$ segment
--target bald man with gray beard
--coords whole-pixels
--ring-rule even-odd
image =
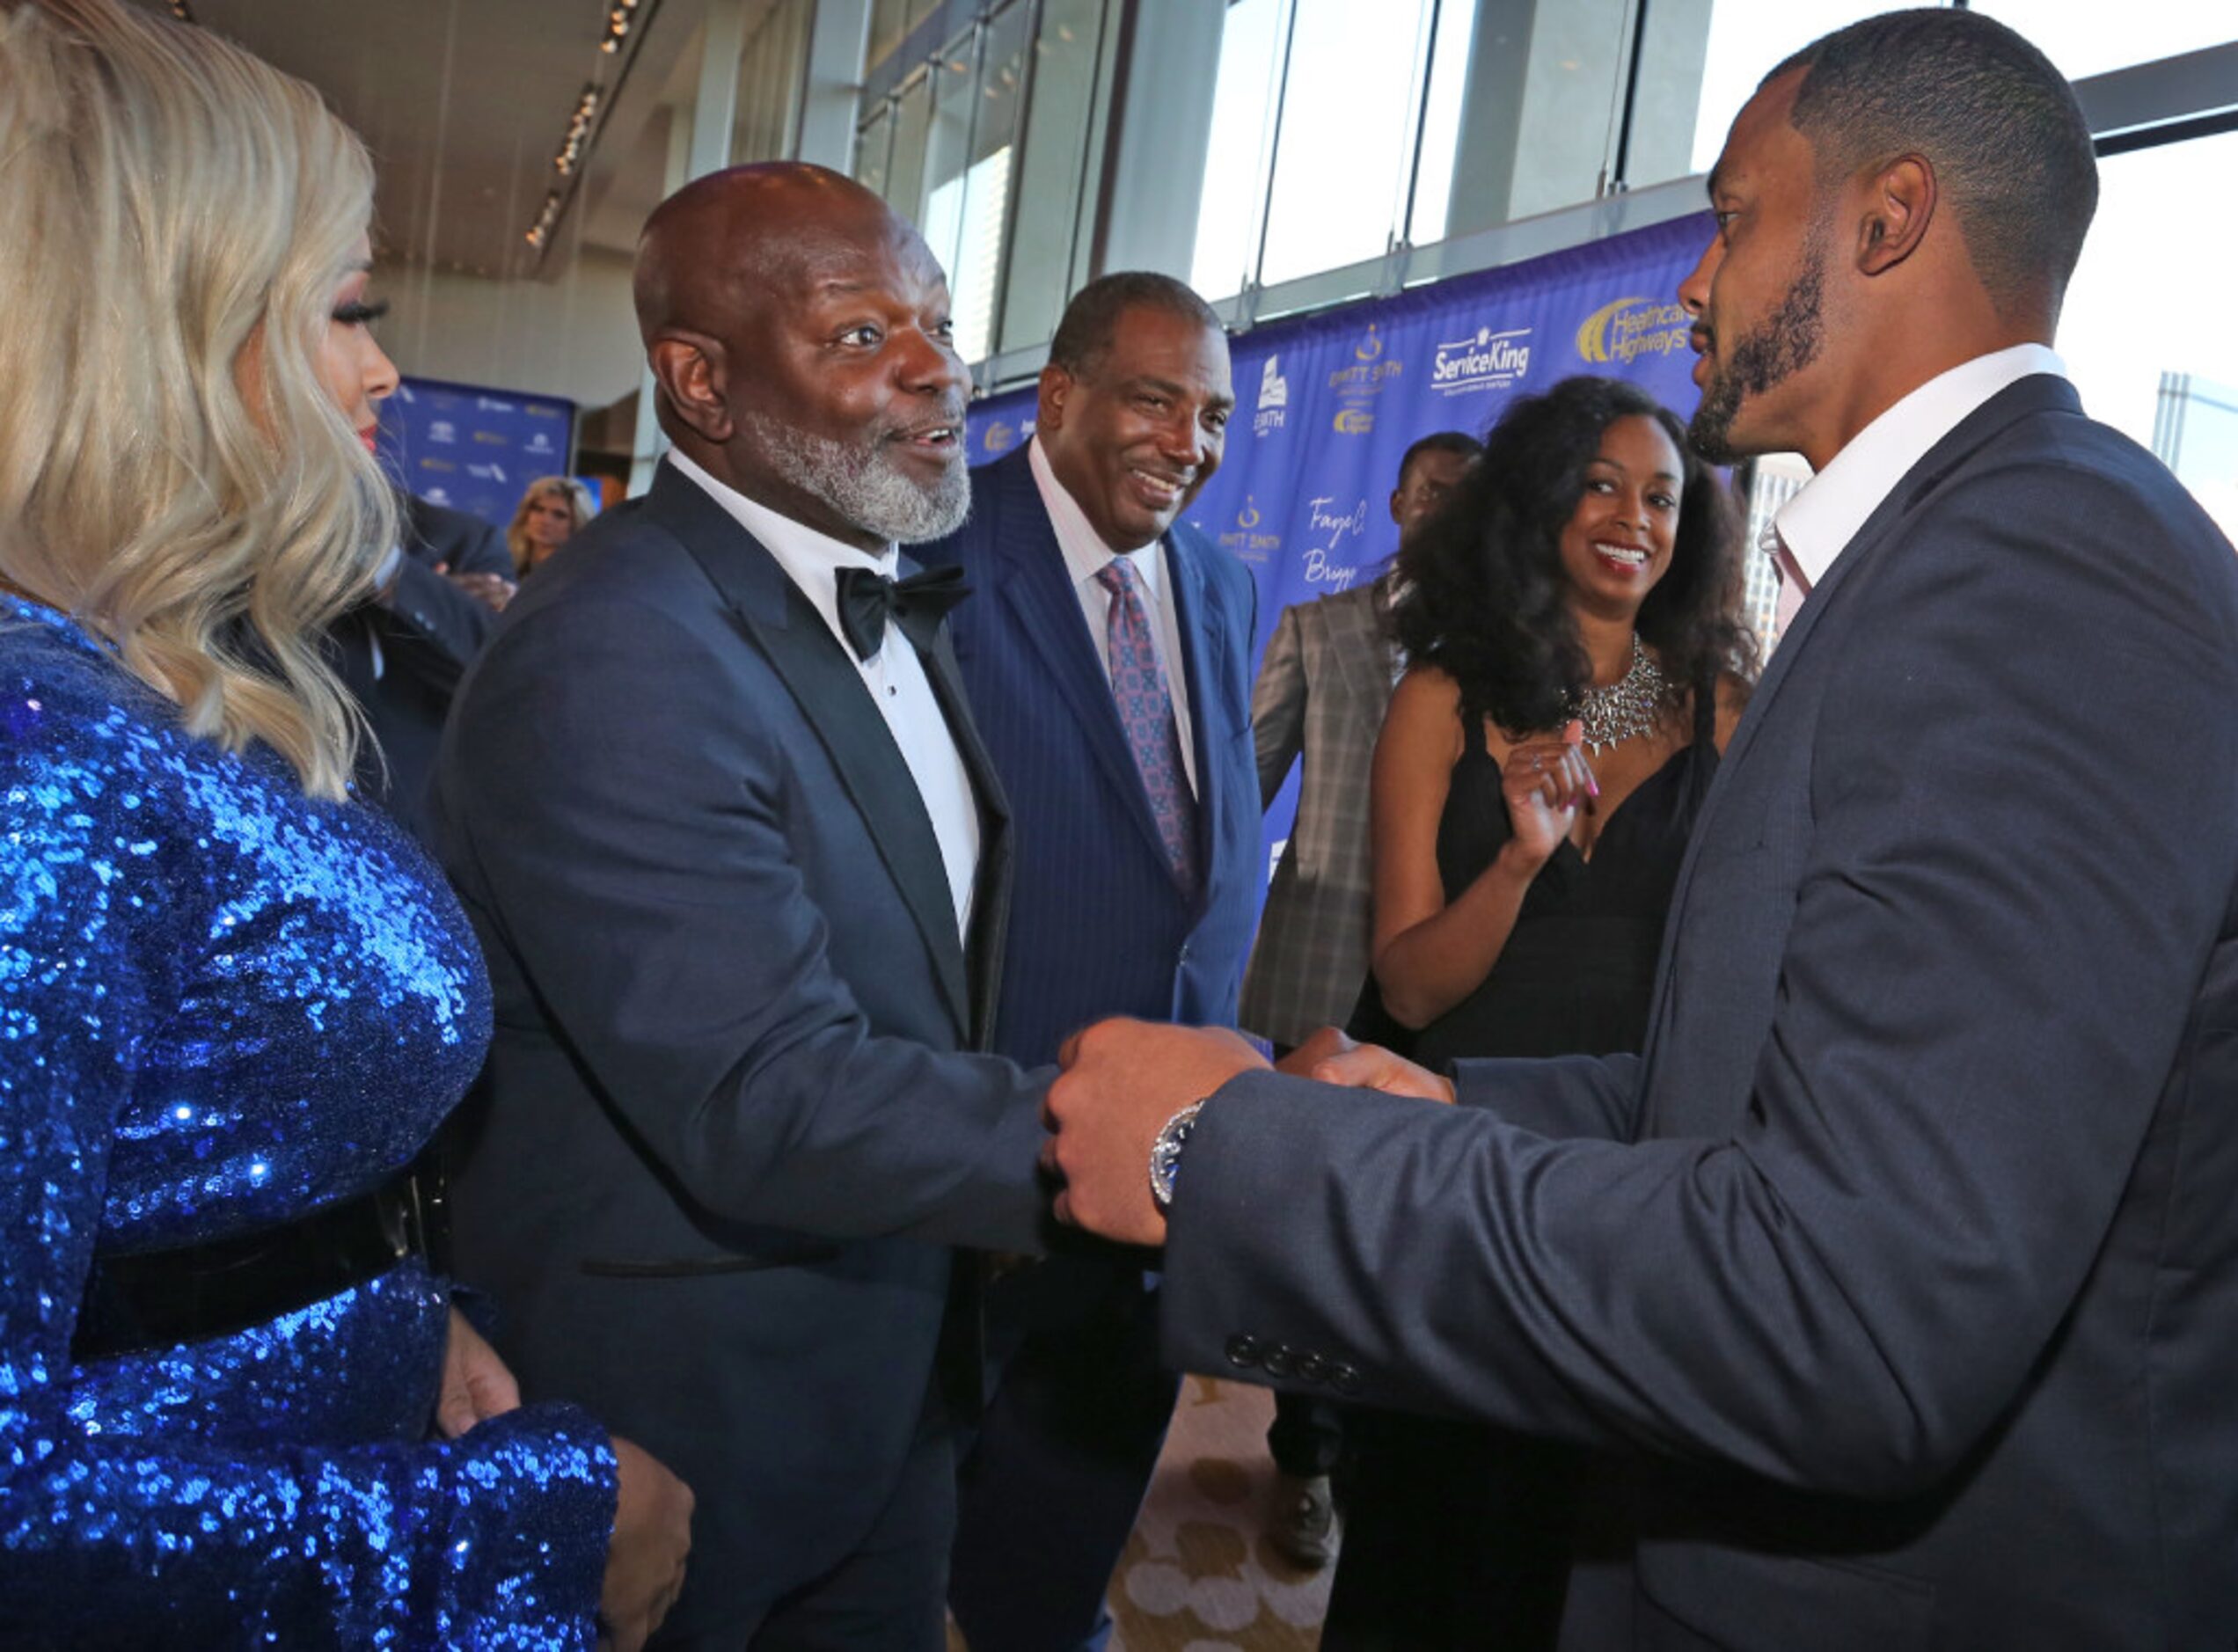
[[[976,1402],[976,1263],[968,1247],[1036,1250],[1044,1209],[1035,1173],[1040,1081],[984,1050],[992,1025],[1010,859],[1007,810],[965,708],[941,615],[961,593],[953,578],[912,576],[894,546],[954,528],[969,504],[961,435],[969,379],[952,347],[945,278],[918,236],[865,189],[819,167],[744,166],[693,182],[656,210],[640,244],[635,294],[669,452],[647,498],[605,515],[525,590],[464,686],[437,775],[438,841],[489,957],[498,1031],[457,1195],[458,1271],[505,1303],[499,1343],[530,1397],[581,1400],[671,1465],[699,1496],[691,1575],[657,1647],[930,1650],[943,1645],[942,1597],[954,1515],[952,1425]]]

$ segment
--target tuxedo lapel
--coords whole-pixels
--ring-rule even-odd
[[[1138,769],[1120,720],[1110,683],[1097,652],[1065,560],[1028,468],[1020,464],[1006,501],[1003,531],[989,537],[988,545],[1001,571],[1000,598],[1010,606],[1071,713],[1071,726],[1086,743],[1126,814],[1163,864],[1166,852]],[[1015,497],[1021,484],[1031,499]]]
[[[972,1031],[971,996],[945,862],[921,793],[854,664],[809,602],[760,544],[689,479],[663,465],[646,501],[648,514],[675,534],[743,621],[748,635],[785,683],[800,713],[819,738],[930,952],[945,1002],[962,1038]]]
[[[994,764],[974,724],[954,654],[950,629],[945,622],[935,633],[933,647],[919,654],[941,711],[965,764],[978,806],[981,828],[979,856],[966,954],[969,1007],[969,1043],[973,1049],[989,1049],[992,1040],[1011,889],[1013,849],[1009,807]]]

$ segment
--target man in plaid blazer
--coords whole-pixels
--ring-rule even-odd
[[[1320,1027],[1345,1022],[1370,965],[1371,864],[1369,837],[1369,775],[1373,749],[1397,674],[1398,660],[1387,624],[1395,574],[1395,563],[1367,584],[1284,609],[1266,651],[1254,693],[1252,713],[1262,807],[1269,806],[1302,751],[1304,767],[1296,823],[1274,877],[1243,989],[1239,1023],[1284,1049],[1298,1045]],[[1459,431],[1425,435],[1407,450],[1389,506],[1402,546],[1455,486],[1481,449],[1478,442]]]
[[[1369,831],[1371,760],[1401,662],[1387,624],[1397,572],[1395,561],[1366,584],[1284,609],[1264,656],[1251,708],[1262,805],[1270,804],[1302,752],[1305,764],[1296,822],[1270,888],[1241,996],[1239,1024],[1269,1039],[1279,1052],[1300,1043],[1320,1026],[1345,1023],[1370,964],[1372,871]],[[1328,1476],[1342,1445],[1338,1412],[1325,1400],[1280,1393],[1268,1443],[1277,1470],[1268,1537],[1289,1558],[1308,1568],[1322,1566],[1333,1556],[1336,1525]],[[1407,450],[1389,507],[1402,547],[1459,482],[1481,446],[1462,432],[1448,431],[1423,436]]]

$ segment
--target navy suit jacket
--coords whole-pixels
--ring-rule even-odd
[[[1286,1384],[1449,1411],[1624,1451],[1638,1537],[1628,1646],[1899,1649],[2227,1646],[2238,1625],[2238,559],[2212,523],[2151,456],[2085,417],[2064,381],[2032,376],[1993,397],[1913,469],[1828,570],[1777,653],[1726,754],[1676,888],[1647,1045],[1640,1058],[1461,1064],[1462,1108],[1378,1100],[1260,1075],[1225,1087],[1203,1112],[1177,1188],[1163,1295],[1169,1352],[1191,1369],[1285,1371]]]
[[[1167,589],[1176,604],[1194,734],[1203,889],[1185,901],[1170,874],[1148,798],[1025,449],[973,473],[973,512],[962,530],[911,552],[928,566],[960,564],[974,592],[951,616],[956,655],[977,725],[1004,783],[1017,824],[1016,877],[995,1048],[1027,1063],[1052,1061],[1063,1038],[1090,1020],[1117,1013],[1200,1024],[1233,1025],[1240,975],[1262,890],[1257,782],[1248,720],[1249,657],[1256,588],[1245,567],[1180,523],[1166,536]]]
[[[496,1009],[481,1131],[455,1185],[457,1270],[501,1305],[500,1346],[529,1397],[576,1400],[661,1458],[697,1491],[693,1558],[676,1627],[711,1634],[847,1556],[888,1502],[923,1415],[950,1292],[952,1246],[1034,1249],[1044,1204],[1035,1181],[1040,1083],[984,1049],[991,1021],[1011,837],[998,788],[971,727],[944,643],[925,657],[981,800],[982,851],[972,945],[962,943],[936,837],[912,778],[848,653],[769,553],[693,482],[664,465],[646,499],[604,514],[523,588],[464,684],[437,773],[438,841],[488,958]],[[976,1376],[976,1348],[953,1362]]]
[[[428,841],[427,799],[444,721],[461,676],[494,626],[497,611],[436,571],[440,563],[453,572],[515,577],[515,567],[500,530],[477,516],[406,495],[400,522],[402,559],[387,603],[367,602],[336,620],[329,632],[329,654],[346,686],[364,713],[371,739],[361,746],[355,778],[361,795],[384,807],[421,841]]]

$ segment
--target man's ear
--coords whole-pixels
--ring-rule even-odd
[[[1066,369],[1054,363],[1048,363],[1042,369],[1037,384],[1036,432],[1061,430],[1073,379]]]
[[[709,444],[720,446],[730,440],[735,427],[727,396],[727,364],[722,343],[708,336],[673,329],[657,336],[648,349],[648,364],[660,388],[683,422]]]
[[[1939,186],[1931,164],[1921,155],[1905,154],[1876,169],[1866,180],[1864,208],[1858,218],[1855,260],[1860,274],[1876,277],[1895,267],[1913,253],[1922,243],[1939,205]]]

